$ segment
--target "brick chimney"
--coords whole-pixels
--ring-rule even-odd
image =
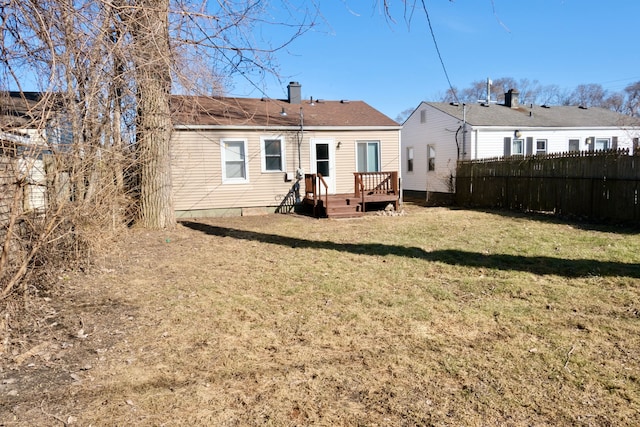
[[[518,108],[519,106],[519,91],[518,93],[516,89],[511,89],[506,93],[505,94],[505,104],[507,107],[514,108]]]
[[[300,104],[301,102],[301,85],[297,82],[290,82],[288,86],[288,100],[290,104]]]

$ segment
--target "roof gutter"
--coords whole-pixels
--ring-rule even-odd
[[[296,131],[300,131],[300,125],[292,126],[281,126],[277,125],[267,126],[249,126],[227,125],[187,125],[179,124],[173,126],[175,130],[275,130]],[[351,131],[355,130],[362,131],[373,131],[382,130],[386,131],[395,130],[401,130],[402,126],[398,125],[396,126],[309,126],[305,124],[304,129],[306,131]]]
[[[616,130],[634,128],[634,126],[617,126],[613,125],[609,126],[590,126],[586,127],[580,126],[565,126],[561,127],[547,126],[543,127],[531,126],[522,126],[517,124],[515,125],[485,126],[479,125],[472,125],[473,129],[477,131],[512,131],[516,128],[523,131],[525,130],[530,131],[576,131],[577,129],[581,130]]]

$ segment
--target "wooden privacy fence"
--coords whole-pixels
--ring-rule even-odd
[[[640,156],[630,156],[627,150],[612,151],[563,153],[541,156],[513,157],[459,162],[457,167],[456,186],[456,203],[461,206],[493,208],[504,208],[514,210],[544,212],[595,220],[640,222]]]

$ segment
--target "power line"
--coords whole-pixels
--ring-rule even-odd
[[[445,65],[437,42],[428,11],[424,0],[421,0],[422,7],[426,16],[429,28],[435,47],[438,57],[442,67],[451,92],[454,97],[456,102],[459,102],[457,94],[452,85]]]

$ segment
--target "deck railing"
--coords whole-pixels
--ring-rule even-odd
[[[318,174],[305,174],[305,198],[313,200],[314,215],[317,214],[316,210],[319,202],[321,199],[322,195],[324,195],[324,207],[326,211],[328,203],[328,185],[321,174],[317,173]],[[324,191],[321,191],[323,187]]]
[[[367,203],[393,203],[395,209],[398,209],[400,189],[398,175],[397,171],[389,172],[354,172],[354,192],[352,197],[348,195],[348,199],[355,199],[359,201],[361,212],[365,212]],[[305,200],[313,204],[314,215],[318,215],[318,207],[321,201],[325,212],[329,212],[328,206],[329,202],[328,191],[328,185],[324,178],[320,173],[315,174],[305,174]]]
[[[364,212],[365,206],[367,201],[372,202],[384,202],[386,201],[393,202],[396,209],[399,196],[399,183],[397,171],[389,172],[354,172],[354,179],[355,197],[361,199],[362,207]]]

